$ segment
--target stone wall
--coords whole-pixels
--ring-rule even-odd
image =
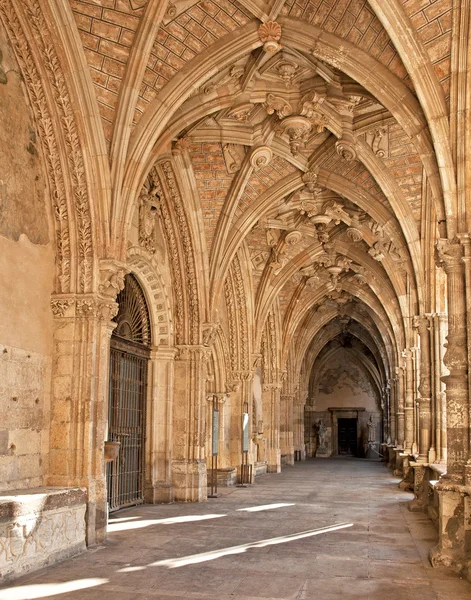
[[[358,406],[372,412],[378,411],[379,405],[378,393],[366,371],[357,364],[352,361],[347,352],[339,351],[322,369],[315,377],[315,384],[310,393],[310,403],[317,411],[324,411],[331,407],[349,407]]]
[[[42,486],[47,469],[52,341],[52,319],[50,300],[53,287],[54,260],[45,201],[46,190],[34,123],[18,66],[0,25],[0,415],[0,490]]]

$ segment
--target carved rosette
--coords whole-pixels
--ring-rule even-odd
[[[260,40],[263,44],[264,51],[271,54],[277,53],[276,52],[281,49],[281,45],[278,43],[281,38],[281,26],[275,21],[268,21],[261,24],[258,31]]]

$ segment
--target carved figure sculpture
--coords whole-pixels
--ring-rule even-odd
[[[159,199],[156,186],[152,186],[149,191],[144,187],[140,195],[139,224],[139,242],[148,252],[152,254],[156,252],[155,227],[155,220],[158,213],[158,203]]]
[[[326,446],[326,440],[327,428],[326,426],[320,418],[317,424],[318,447],[319,448],[325,448]]]
[[[367,423],[368,433],[368,443],[375,443],[376,441],[376,425],[373,419],[373,415],[370,415],[370,417]]]

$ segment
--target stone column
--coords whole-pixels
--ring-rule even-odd
[[[302,392],[298,391],[294,401],[294,415],[293,419],[294,423],[294,449],[297,456],[298,460],[306,460],[306,455],[304,425],[305,420],[304,413],[304,409],[307,397],[307,392]]]
[[[450,240],[442,239],[437,244],[437,257],[439,266],[443,267],[447,276],[448,324],[447,347],[444,357],[444,362],[450,374],[442,378],[446,385],[447,432],[447,472],[439,481],[435,488],[439,495],[439,543],[431,552],[431,564],[450,566],[459,570],[466,569],[466,560],[470,561],[469,552],[470,523],[471,517],[469,486],[471,482],[471,475],[469,463],[469,413],[467,335],[465,281],[464,265],[462,259],[462,246],[457,239]]]
[[[446,338],[448,331],[448,322],[446,314],[437,314],[434,318],[435,324],[434,335],[435,349],[435,386],[436,408],[436,440],[437,460],[441,463],[446,463],[447,457],[446,418],[446,402],[445,385],[443,378],[450,373],[445,366],[443,361],[446,348]]]
[[[54,296],[51,302],[54,318],[54,353],[52,375],[50,441],[48,485],[65,487],[78,486],[87,487],[87,546],[102,542],[106,538],[107,504],[104,456],[104,442],[107,437],[107,417],[110,337],[115,325],[110,319],[117,313],[117,305],[112,297],[107,298],[96,294],[71,296]]]
[[[412,350],[408,348],[403,352],[403,356],[405,359],[405,379],[406,383],[405,392],[405,396],[404,419],[405,423],[404,446],[404,451],[407,453],[411,453],[414,440],[414,396],[413,385],[414,379]]]
[[[464,272],[464,265],[462,261],[462,245],[457,241],[440,240],[437,245],[439,260],[447,275],[448,321],[447,347],[444,357],[444,364],[449,370],[449,375],[443,377],[446,387],[447,435],[448,458],[447,463],[447,477],[458,482],[464,482],[465,469],[469,455],[469,409],[468,386],[468,369],[466,319],[466,306]]]
[[[172,470],[175,500],[190,502],[207,500],[207,475],[205,454],[206,438],[207,434],[205,389],[206,385],[206,363],[208,356],[208,347],[201,345],[183,345],[178,347],[178,352],[175,359],[175,372],[173,414],[173,449]]]
[[[404,380],[404,369],[401,365],[400,367],[396,367],[397,383],[396,389],[397,401],[397,431],[396,444],[401,447],[404,447],[405,431],[405,416]]]
[[[394,446],[396,445],[397,433],[397,377],[389,379],[390,395],[390,434],[391,442]]]
[[[281,394],[280,399],[280,410],[281,414],[280,431],[281,454],[286,456],[286,465],[294,465],[294,454],[293,431],[293,412],[294,396],[291,394]]]
[[[279,431],[280,413],[280,392],[282,384],[277,382],[263,383],[262,394],[264,417],[267,419],[264,433],[267,440],[267,472],[277,473],[281,471],[281,462],[280,439]]]
[[[419,453],[418,462],[424,463],[429,462],[429,455],[431,444],[431,431],[432,427],[431,418],[431,368],[429,319],[425,316],[421,316],[414,319],[414,325],[418,330],[420,338],[420,382],[418,388],[420,395],[418,402],[419,406],[418,433],[418,445]]]
[[[174,385],[174,361],[177,350],[173,348],[160,347],[151,349],[149,368],[149,401],[146,419],[147,432],[146,447],[146,465],[145,498],[147,503],[173,502],[174,497],[172,478],[172,449],[173,439],[172,424]]]

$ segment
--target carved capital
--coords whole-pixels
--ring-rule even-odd
[[[186,361],[201,362],[205,363],[209,359],[210,353],[207,346],[200,345],[178,345],[177,348],[177,352],[174,360],[181,361]]]
[[[283,98],[279,96],[269,93],[264,104],[265,109],[269,115],[276,113],[279,118],[282,119],[292,114],[293,109],[290,103]]]
[[[183,137],[175,141],[172,146],[172,154],[173,156],[177,156],[181,155],[186,151],[190,149],[191,143],[187,138]]]
[[[462,259],[463,255],[463,248],[457,237],[452,240],[444,239],[439,239],[436,245],[435,259],[437,266],[444,269],[447,274],[460,271],[463,267]]]
[[[219,323],[204,323],[203,326],[203,345],[206,346],[211,347],[215,342],[220,325]]]
[[[69,309],[75,304],[75,300],[71,297],[61,296],[56,296],[50,299],[51,309],[54,317],[59,318],[65,317]]]
[[[115,300],[118,294],[124,287],[124,277],[130,270],[123,264],[117,261],[105,260],[100,263],[100,283],[98,287],[99,294],[104,298]]]
[[[420,335],[424,335],[429,331],[430,325],[429,319],[424,315],[417,315],[413,317],[412,324],[413,328],[417,329],[418,330]]]

